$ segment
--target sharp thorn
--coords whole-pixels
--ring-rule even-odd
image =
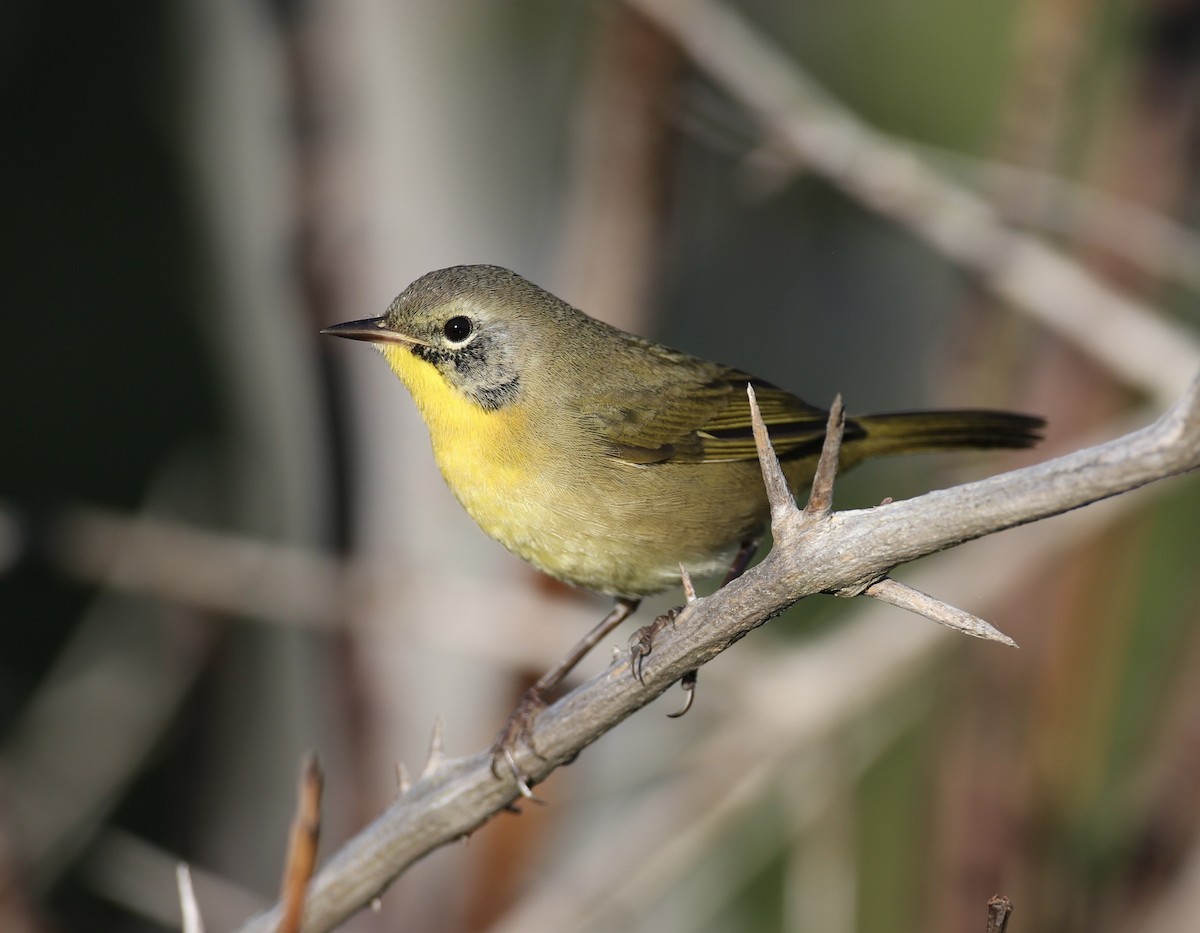
[[[771,442],[759,408],[753,386],[747,382],[747,391],[754,437],[766,492],[770,504],[773,527],[779,522],[795,511],[796,507],[785,476]]]
[[[441,766],[445,759],[444,750],[444,722],[440,714],[435,719],[430,742],[429,750],[426,762],[421,774],[422,778],[432,776]]]
[[[809,499],[804,510],[807,515],[827,515],[831,512],[835,479],[840,459],[840,451],[845,425],[845,414],[841,395],[837,394],[834,399],[828,415],[825,437],[812,483]]]
[[[697,601],[697,594],[692,580],[689,573],[683,563],[679,563],[681,581],[687,605]]]

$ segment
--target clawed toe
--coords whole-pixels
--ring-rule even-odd
[[[645,685],[643,668],[644,660],[650,653],[652,649],[653,639],[656,630],[653,624],[638,629],[631,637],[629,645],[631,672],[641,685]]]
[[[491,770],[496,779],[502,779],[501,764],[516,782],[521,796],[534,801],[538,800],[531,789],[529,776],[521,769],[516,760],[515,753],[519,744],[524,744],[537,758],[542,758],[532,741],[532,728],[540,711],[546,707],[546,701],[541,692],[531,688],[522,697],[491,746]]]
[[[641,685],[645,686],[644,673],[645,658],[651,653],[655,636],[665,626],[673,623],[683,611],[683,607],[675,607],[655,619],[652,623],[637,630],[629,640],[631,672]],[[678,718],[686,714],[693,705],[698,674],[697,670],[686,673],[679,682],[686,693],[685,705],[675,713],[668,714],[669,718]]]
[[[675,621],[683,611],[683,607],[673,607],[663,614],[654,619],[650,624],[639,629],[632,635],[629,643],[631,670],[634,677],[644,686],[644,660],[651,653],[654,638],[661,629]]]
[[[680,681],[680,685],[686,693],[684,706],[679,710],[673,713],[668,714],[668,718],[679,718],[686,714],[691,708],[693,704],[695,696],[696,686],[698,679],[698,670],[692,670],[685,674]]]

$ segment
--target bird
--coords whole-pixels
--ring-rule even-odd
[[[520,558],[559,581],[616,598],[615,608],[562,663],[535,684],[526,706],[536,708],[590,648],[632,612],[642,598],[680,584],[682,566],[692,576],[711,577],[744,567],[762,535],[770,513],[753,436],[747,386],[751,386],[791,489],[811,480],[824,440],[828,412],[759,377],[617,329],[579,310],[518,274],[497,265],[461,265],[426,273],[403,290],[381,316],[333,325],[321,333],[373,343],[411,394],[428,430],[434,458],[452,494],[483,531]],[[931,409],[847,417],[840,459],[841,470],[875,456],[955,448],[1025,448],[1039,441],[1043,419],[1008,411]]]

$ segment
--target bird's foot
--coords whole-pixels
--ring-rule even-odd
[[[693,704],[695,696],[696,686],[698,679],[698,670],[694,669],[684,674],[680,681],[680,685],[686,694],[685,702],[682,708],[675,712],[668,714],[668,718],[679,718],[686,714],[691,708]]]
[[[519,792],[527,799],[540,802],[531,789],[529,777],[515,760],[518,746],[524,744],[537,758],[542,758],[533,743],[532,728],[538,716],[547,704],[545,694],[535,686],[526,691],[491,745],[491,771],[498,780],[502,778],[502,767],[515,779]]]
[[[644,686],[644,660],[651,652],[655,636],[667,625],[672,624],[682,611],[684,607],[674,607],[656,618],[648,625],[639,629],[631,636],[629,644],[630,651],[631,671],[636,679]]]
[[[676,607],[655,619],[652,623],[637,630],[630,638],[631,671],[636,679],[644,686],[644,660],[651,652],[655,636],[667,625],[674,623],[684,608]],[[679,683],[686,693],[685,705],[675,713],[668,714],[669,718],[679,718],[688,712],[693,705],[698,677],[698,670],[692,670],[683,675]]]

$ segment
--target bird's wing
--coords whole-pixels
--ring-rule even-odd
[[[781,458],[813,456],[820,452],[828,413],[771,384],[740,371],[715,366],[696,380],[677,380],[646,394],[637,410],[608,411],[600,420],[599,433],[613,456],[629,462],[645,464],[665,462],[688,463],[723,462],[757,458],[746,389],[747,383],[754,387],[757,402],[777,454]],[[848,432],[857,431],[857,426],[848,423]]]

